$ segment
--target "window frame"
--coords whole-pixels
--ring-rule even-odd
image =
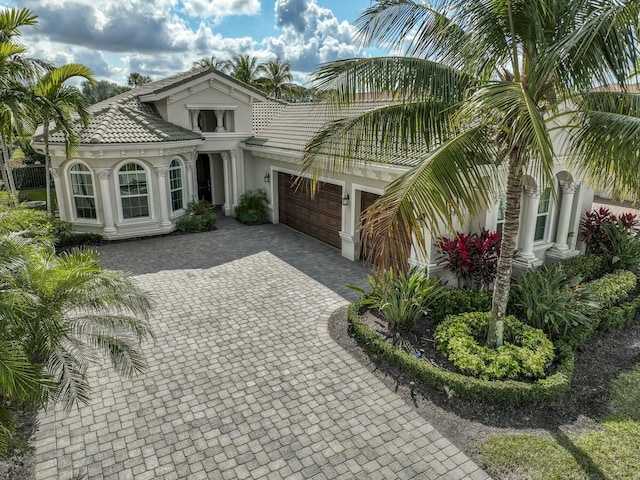
[[[92,224],[100,222],[100,212],[98,206],[98,202],[97,187],[95,179],[95,174],[92,168],[86,163],[82,161],[76,160],[67,165],[66,172],[66,180],[68,183],[67,193],[69,200],[69,217],[75,223],[83,223]],[[74,192],[74,175],[83,176],[89,176],[92,195],[84,195],[80,194],[76,195]],[[78,215],[78,207],[76,202],[76,198],[85,198],[93,200],[93,208],[95,212],[95,217],[86,217]],[[87,170],[73,171],[75,166],[80,166]]]
[[[175,156],[169,164],[167,178],[167,184],[168,198],[169,206],[170,216],[176,216],[181,215],[185,210],[185,170],[184,165],[181,159]],[[172,172],[176,171],[179,171],[180,188],[172,188]],[[173,196],[174,192],[180,192],[180,198],[181,204],[180,208],[174,208],[174,200]],[[177,166],[171,166],[176,162]]]
[[[153,208],[153,204],[152,177],[147,166],[139,160],[132,159],[128,159],[115,166],[114,170],[113,181],[115,186],[115,190],[118,210],[118,218],[120,223],[133,223],[146,222],[155,220],[155,216]],[[144,172],[145,176],[146,190],[146,194],[130,195],[123,197],[121,189],[120,177],[123,169],[123,168],[130,164],[135,165],[141,169],[135,170],[140,173]],[[144,216],[131,217],[125,218],[123,202],[123,198],[143,197],[141,196],[147,196],[147,204],[148,214]]]
[[[550,187],[546,187],[540,194],[538,209],[536,213],[536,217],[534,231],[534,237],[533,239],[534,243],[546,242],[547,240],[548,227],[551,210],[551,191]],[[541,233],[541,237],[537,238],[539,229],[542,228]],[[539,223],[544,217],[544,224],[539,226]],[[546,210],[542,211],[540,210],[546,203]]]

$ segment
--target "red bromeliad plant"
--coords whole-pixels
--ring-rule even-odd
[[[468,233],[456,232],[453,238],[441,237],[436,244],[446,260],[448,269],[457,276],[459,282],[471,282],[472,287],[485,291],[494,280],[496,275],[498,259],[500,254],[500,246],[501,236],[499,232],[492,232],[482,227],[480,233]]]

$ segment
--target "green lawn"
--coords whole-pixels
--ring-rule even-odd
[[[25,199],[31,201],[46,201],[46,188],[40,188],[36,189],[21,190],[17,193],[20,199]],[[57,209],[56,196],[55,189],[51,188],[51,197],[53,210]]]
[[[640,456],[640,365],[632,371],[621,375],[612,384],[612,404],[611,413],[601,420],[597,428],[575,435],[566,435],[561,432],[551,432],[550,436],[536,435],[502,434],[493,436],[479,445],[483,458],[490,468],[490,473],[496,476],[512,479],[561,480],[636,480],[640,479],[640,472],[638,460]]]

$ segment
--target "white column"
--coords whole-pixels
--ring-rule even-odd
[[[224,132],[226,131],[224,127],[224,120],[225,110],[215,110],[214,112],[216,119],[216,127],[215,131],[218,132]]]
[[[534,236],[540,197],[540,193],[536,187],[524,187],[525,199],[523,211],[522,224],[520,231],[520,250],[519,259],[526,262],[531,261],[536,259],[533,250]]]
[[[198,124],[198,119],[200,111],[196,109],[191,109],[189,111],[191,119],[192,129],[195,132],[201,132],[201,130]]]
[[[240,190],[239,179],[240,175],[239,170],[239,163],[238,158],[235,151],[230,151],[229,154],[231,159],[232,173],[232,178],[233,186],[232,184],[233,194],[232,198],[233,200],[233,207],[237,206],[239,199],[239,194]]]
[[[560,186],[562,193],[561,205],[558,220],[555,247],[557,250],[564,251],[569,250],[568,240],[568,236],[570,225],[570,220],[573,206],[574,194],[579,184],[578,182],[571,182],[561,181]]]
[[[62,170],[58,167],[51,167],[50,172],[53,178],[53,187],[55,187],[56,199],[58,211],[60,219],[67,221],[71,221],[71,216],[68,216],[67,209],[67,205],[65,201],[66,196],[65,193],[65,187],[62,181]]]
[[[232,211],[232,201],[231,180],[230,182],[231,174],[231,168],[230,155],[226,152],[220,153],[223,163],[224,189],[225,198],[225,202],[223,208],[226,215],[231,215]]]
[[[194,174],[194,162],[195,161],[191,160],[186,162],[186,167],[187,193],[186,197],[188,202],[195,200],[197,200],[197,196],[194,192],[193,186],[195,181],[193,180]]]
[[[171,223],[169,219],[168,206],[166,179],[168,172],[168,167],[155,167],[157,175],[160,204],[161,217],[160,226],[166,228],[171,227]]]
[[[105,234],[116,233],[116,231],[111,201],[109,179],[111,170],[107,168],[97,170],[100,183],[100,189],[102,202],[103,222],[104,226],[103,231]]]

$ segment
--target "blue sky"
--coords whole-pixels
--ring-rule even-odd
[[[264,61],[280,57],[291,63],[297,81],[303,82],[306,74],[322,63],[342,58],[364,55],[354,43],[352,25],[359,13],[370,5],[370,0],[19,0],[0,0],[0,7],[27,7],[40,18],[38,29],[24,29],[22,41],[29,49],[30,56],[46,59],[57,64],[79,62],[91,67],[97,79],[106,79],[123,85],[129,72],[136,71],[156,79],[189,69],[196,60],[214,55],[218,59],[224,60],[239,54],[251,54]]]

